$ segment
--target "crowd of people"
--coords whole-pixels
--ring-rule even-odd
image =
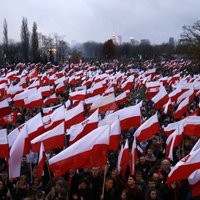
[[[11,180],[9,179],[8,160],[2,157],[0,161],[0,199],[13,199],[19,200],[23,199],[38,200],[44,199],[49,200],[59,199],[72,200],[145,200],[182,200],[199,199],[200,197],[192,197],[192,191],[188,180],[181,180],[170,183],[166,181],[172,165],[174,166],[178,161],[189,153],[198,139],[197,137],[184,136],[182,143],[178,147],[174,149],[174,160],[172,161],[166,158],[166,142],[167,138],[164,129],[167,125],[176,121],[174,118],[173,113],[179,105],[174,104],[173,109],[165,114],[160,110],[155,109],[150,98],[141,97],[141,88],[135,88],[133,85],[130,95],[125,103],[119,105],[119,110],[132,105],[142,100],[141,113],[143,122],[157,112],[160,126],[161,128],[159,132],[151,138],[146,141],[137,143],[141,150],[137,150],[138,159],[135,166],[135,173],[131,175],[129,167],[130,163],[128,163],[125,175],[120,174],[117,168],[118,156],[121,145],[125,144],[126,139],[128,139],[130,152],[132,147],[134,131],[138,128],[131,128],[121,133],[121,139],[118,151],[108,151],[108,163],[103,167],[96,167],[80,169],[72,169],[64,174],[60,177],[55,177],[49,168],[48,161],[45,162],[43,175],[41,179],[37,178],[38,160],[38,153],[32,153],[23,156],[21,164],[21,176]],[[153,61],[145,63],[130,63],[128,66],[116,61],[102,64],[96,64],[89,65],[104,73],[108,70],[113,70],[113,73],[122,72],[127,74],[133,71],[136,78],[142,69],[145,71],[152,68],[156,68],[156,74],[161,77],[172,76],[179,72],[181,77],[189,75],[184,67],[183,61],[165,61],[165,64],[161,63],[153,63]],[[15,124],[0,126],[0,129],[6,128],[9,133],[16,128],[33,117],[40,112],[44,115],[42,107],[37,107],[33,109],[28,109],[24,107],[17,108],[10,102],[12,111],[17,111],[17,120]],[[68,100],[70,91],[82,84],[78,83],[75,85],[66,85],[66,91],[57,95],[58,102],[49,104],[48,108],[59,104],[63,104]],[[0,70],[0,77],[12,70],[19,70],[20,74],[25,68],[31,70],[36,65],[24,65],[17,65],[7,66],[7,68],[2,66]],[[189,115],[199,109],[199,97],[197,95],[190,103],[189,108],[185,114],[181,118],[181,119]],[[53,68],[53,64],[49,63],[45,65],[38,64],[38,74],[43,73]],[[46,152],[47,160],[60,152],[62,148],[51,150]],[[62,66],[54,67],[55,71],[68,70]],[[177,63],[168,71],[168,64],[176,62]],[[165,85],[167,91],[170,93],[173,88],[169,86]],[[100,119],[104,118],[105,113],[101,113]],[[18,84],[15,79],[12,84]],[[120,92],[116,90],[115,92],[116,96]],[[82,65],[78,67],[84,67],[84,63]],[[84,115],[88,116],[87,111]],[[152,81],[156,81],[156,77]]]

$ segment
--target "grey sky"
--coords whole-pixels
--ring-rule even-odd
[[[20,30],[22,17],[27,17],[30,31],[34,20],[38,26],[38,32],[41,32],[46,35],[54,33],[65,36],[64,39],[69,42],[76,40],[77,42],[94,41],[103,42],[110,38],[114,31],[118,35],[122,35],[122,41],[128,41],[131,36],[138,40],[148,38],[153,43],[160,43],[168,41],[169,37],[179,38],[183,25],[189,25],[200,19],[200,15],[199,11],[200,5],[200,0],[2,0],[0,4],[0,42],[2,42],[3,32],[3,19],[6,18],[8,25],[8,36],[16,41],[20,41]]]

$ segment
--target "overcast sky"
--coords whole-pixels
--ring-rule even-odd
[[[168,41],[169,37],[179,38],[183,25],[189,25],[200,19],[200,14],[199,10],[200,6],[200,0],[2,0],[0,4],[0,42],[2,42],[3,34],[3,21],[6,17],[8,25],[8,37],[16,41],[20,41],[20,30],[22,18],[25,17],[28,19],[29,30],[31,30],[34,20],[38,26],[38,31],[46,35],[57,33],[70,43],[73,39],[78,42],[93,41],[104,42],[112,36],[113,32],[117,35],[122,35],[122,41],[129,41],[129,37],[133,37],[137,40],[147,38],[154,44],[156,44]]]

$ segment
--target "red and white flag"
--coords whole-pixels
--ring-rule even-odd
[[[27,132],[26,125],[24,125],[14,142],[12,146],[11,145],[9,160],[8,159],[9,167],[9,178],[12,179],[20,176],[21,164],[22,159],[24,151],[25,140],[28,136],[27,137]]]
[[[180,103],[177,109],[174,113],[174,118],[176,119],[180,119],[183,115],[184,114],[185,114],[188,109],[189,105],[189,97],[188,97]]]
[[[7,129],[0,129],[0,158],[8,158],[9,156],[9,148],[7,134]]]
[[[169,94],[169,98],[170,98],[172,103],[178,102],[177,101],[177,100],[182,93],[182,89],[179,87],[176,88],[176,89]]]
[[[52,129],[42,134],[35,138],[31,141],[32,151],[35,152],[39,152],[40,150],[40,145],[42,141],[45,149],[45,150],[49,150],[64,146],[65,137],[64,122],[63,122],[61,123]]]
[[[69,141],[70,145],[76,142],[89,133],[98,127],[98,112],[99,114],[98,110],[96,111],[92,114],[92,115],[82,122],[78,124],[71,126],[67,133],[67,135],[70,135],[70,139]]]
[[[61,82],[56,86],[55,91],[56,94],[60,93],[64,93],[62,92],[66,91],[66,87],[64,82]]]
[[[195,89],[191,88],[178,97],[177,102],[177,104],[181,104],[179,103],[188,97],[189,97],[189,102],[191,102],[194,98],[194,90]]]
[[[65,110],[65,128],[66,130],[70,128],[71,126],[79,123],[83,121],[84,119],[84,107],[82,102],[80,102],[77,106],[69,110]]]
[[[17,116],[17,111],[13,111],[15,112],[11,112],[11,113],[0,118],[0,123],[2,126],[7,125],[15,125],[16,124]]]
[[[121,149],[118,156],[118,161],[117,168],[119,173],[123,176],[125,176],[127,166],[129,159],[129,151],[128,140],[127,138],[124,146],[124,148],[122,144]]]
[[[31,95],[24,99],[25,105],[25,107],[30,108],[34,108],[38,106],[43,106],[44,103],[43,100],[41,93],[37,91],[37,92]]]
[[[132,143],[131,157],[130,172],[133,176],[135,173],[135,166],[138,158],[137,154],[137,150],[136,139],[134,136],[133,145]]]
[[[64,121],[64,116],[65,110],[64,106],[65,105],[61,106],[53,111],[53,113],[49,115],[43,117],[43,122],[45,129],[45,131],[51,130],[52,129]]]
[[[56,94],[54,94],[48,97],[44,100],[44,104],[47,105],[51,103],[56,103],[58,100]]]
[[[119,149],[119,143],[121,139],[121,130],[120,123],[119,119],[117,120],[111,124],[110,131],[110,139],[109,150],[113,150],[115,151]]]
[[[45,160],[46,160],[46,156],[44,146],[42,142],[41,141],[39,156],[38,163],[37,178],[40,180],[42,176],[43,172],[43,168]]]
[[[101,167],[105,165],[107,161],[107,154],[109,146],[110,128],[109,126],[104,126],[96,129],[91,132],[80,140],[75,143],[52,158],[49,161],[50,168],[53,172],[55,176],[59,176],[68,171],[71,169],[85,168],[98,167],[96,166]],[[97,158],[101,158],[102,159],[97,159]]]
[[[139,127],[141,124],[141,113],[140,106],[139,104],[135,104],[137,105],[127,107],[119,110],[113,113],[106,116],[105,119],[106,120],[108,120],[114,117],[118,116],[120,121],[121,130],[123,131],[133,127]]]
[[[115,98],[116,103],[117,105],[122,104],[127,102],[127,92],[126,91],[122,93]]]
[[[160,90],[152,99],[153,103],[154,101],[154,106],[156,109],[160,109],[161,108],[168,102],[169,98],[168,94],[164,86],[163,87],[162,86]]]
[[[198,197],[200,196],[200,189],[199,191],[200,185],[200,170],[198,170],[200,169],[196,170],[188,177],[188,181],[190,185],[192,193],[192,196],[193,198]]]
[[[115,110],[113,111],[117,110],[117,106],[115,101],[115,97],[114,94],[111,94],[107,96],[100,96],[100,98],[93,102],[90,109],[91,112],[96,111],[94,110],[99,109],[100,114],[101,113],[105,112],[109,110]]]
[[[82,90],[80,91],[70,92],[69,95],[69,99],[72,100],[76,100],[80,101],[85,100],[86,96],[86,90]]]
[[[123,85],[120,86],[120,90],[123,91],[128,90],[132,90],[134,78],[133,74],[132,76],[131,76],[127,79],[128,80],[121,84]]]
[[[183,158],[173,167],[172,168],[168,176],[167,182],[173,182],[179,180],[186,179],[196,170],[200,168],[200,158],[199,156],[200,152],[200,148],[196,149],[198,150],[192,151],[187,155],[187,156]]]
[[[41,87],[39,87],[38,90],[40,93],[41,91],[42,97],[47,97],[51,95],[51,89],[49,85]]]
[[[8,101],[8,99],[6,99],[0,102],[0,117],[2,117],[6,115],[10,114],[10,107]]]
[[[141,142],[141,141],[145,141],[149,139],[154,135],[160,131],[160,129],[157,113],[151,117],[146,121],[135,131],[134,136],[134,137],[138,139],[137,140]]]

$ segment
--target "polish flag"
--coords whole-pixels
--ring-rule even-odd
[[[183,122],[184,126],[184,133],[189,136],[193,136],[200,137],[200,116],[190,116],[186,118],[185,118]]]
[[[168,176],[167,182],[173,182],[179,180],[186,179],[196,170],[200,168],[200,158],[199,156],[200,152],[200,148],[197,148],[199,149],[190,152],[187,156],[183,158],[173,167],[172,168]]]
[[[26,125],[24,125],[14,142],[12,146],[11,145],[9,160],[8,159],[9,167],[9,178],[12,179],[20,176],[21,164],[22,159],[24,151],[25,139],[28,137],[27,132]]]
[[[122,93],[115,98],[116,103],[117,105],[122,104],[127,102],[127,92],[126,91]]]
[[[184,135],[184,130],[183,125],[178,125],[176,129],[167,139],[166,144],[167,144],[166,151],[166,155],[169,159],[173,160],[173,152],[174,148],[178,147],[181,143],[184,136],[183,133]]]
[[[119,110],[113,113],[106,116],[105,119],[106,120],[108,120],[114,117],[118,116],[120,121],[121,130],[124,131],[129,129],[133,127],[139,127],[141,124],[141,113],[140,106],[139,104],[135,104],[137,105],[127,107]]]
[[[134,78],[133,74],[132,76],[130,76],[127,80],[126,82],[125,80],[125,82],[121,84],[120,89],[122,91],[128,90],[132,90]]]
[[[47,105],[51,103],[56,103],[58,100],[56,96],[56,94],[54,94],[48,97],[44,100],[44,104]]]
[[[43,99],[41,93],[37,91],[37,92],[24,99],[25,105],[25,107],[30,108],[34,108],[38,106],[43,106],[44,102],[43,104]]]
[[[6,115],[10,114],[10,107],[8,101],[8,99],[6,99],[0,102],[0,117],[2,117]]]
[[[15,125],[16,124],[17,116],[17,111],[13,111],[15,112],[12,112],[8,115],[6,115],[0,118],[0,123],[2,126],[7,125]]]
[[[38,80],[34,81],[28,88],[28,89],[37,88],[37,90],[40,86],[40,81]]]
[[[175,103],[173,102],[177,102],[177,100],[179,97],[179,95],[180,97],[182,93],[182,89],[179,87],[176,88],[176,89],[169,94],[169,98],[171,99],[171,102]]]
[[[42,108],[43,114],[46,116],[52,114],[55,109],[63,105],[61,104],[57,104],[59,105],[51,106],[53,107]]]
[[[173,106],[170,99],[169,99],[167,103],[163,106],[164,109],[163,112],[165,114],[169,113],[168,112],[173,110]]]
[[[40,87],[39,87],[38,91],[41,92],[41,93],[43,97],[47,97],[51,95],[51,89],[49,85],[46,86]]]
[[[62,92],[66,91],[66,87],[64,83],[65,82],[61,82],[56,86],[55,91],[56,94],[60,93],[64,93]]]
[[[120,123],[119,119],[117,120],[111,124],[110,133],[110,139],[109,150],[113,150],[115,151],[119,149],[119,143],[121,139],[121,130]]]
[[[133,145],[132,143],[131,157],[130,172],[132,175],[135,175],[135,166],[138,159],[137,152],[136,138],[134,136]]]
[[[156,109],[160,109],[161,108],[168,102],[169,98],[168,94],[164,86],[160,89],[160,90],[152,99],[153,103],[154,101],[154,106]]]
[[[200,189],[199,191],[200,185],[200,170],[198,170],[200,169],[196,170],[188,177],[188,181],[190,185],[192,192],[192,196],[195,200],[195,197],[199,197],[200,195]]]
[[[167,137],[169,137],[169,135],[171,135],[176,129],[178,125],[182,123],[182,120],[177,122],[171,123],[169,123],[167,127],[164,128],[164,131]]]
[[[188,97],[180,103],[177,109],[174,113],[174,118],[176,119],[180,119],[183,115],[184,114],[185,114],[188,109],[189,105],[189,97]]]
[[[97,82],[91,89],[92,94],[91,92],[92,96],[94,96],[99,94],[103,94],[103,93],[105,90],[105,88],[102,82]]]
[[[102,167],[106,164],[107,160],[107,154],[109,146],[109,137],[110,137],[109,133],[110,127],[108,126],[104,126],[96,129],[91,132],[80,140],[78,141],[49,160],[50,169],[52,170],[55,176],[59,176],[63,174],[71,169],[85,168],[98,167]],[[101,159],[96,159],[99,158]]]
[[[192,88],[190,89],[182,94],[182,96],[181,94],[177,100],[177,104],[181,104],[179,103],[188,97],[189,97],[189,102],[191,102],[194,98],[194,89]]]
[[[30,141],[36,137],[40,135],[44,132],[44,126],[41,113],[39,113],[32,118],[26,122],[27,127],[27,131],[29,140]]]
[[[118,161],[117,168],[119,173],[123,176],[125,176],[127,166],[129,159],[129,150],[128,143],[128,139],[126,139],[126,142],[124,148],[122,144],[121,149],[118,156]]]
[[[151,137],[160,131],[160,129],[157,113],[151,117],[146,121],[135,131],[134,136],[134,137],[138,139],[137,140],[141,142],[144,141],[149,140],[147,139],[153,138]]]
[[[68,131],[67,135],[70,135],[70,145],[71,145],[79,140],[92,131],[98,127],[98,113],[99,113],[97,109],[92,115],[82,122],[78,124],[71,126],[69,130]]]
[[[84,119],[84,107],[82,102],[80,102],[77,106],[69,110],[65,110],[65,128],[68,129],[73,125],[77,124],[83,121]]]
[[[45,131],[48,131],[52,129],[58,125],[63,122],[65,117],[64,116],[65,110],[64,106],[65,105],[61,106],[55,110],[54,110],[52,114],[48,115],[43,117],[43,122],[45,129]]]
[[[63,121],[62,123],[61,123],[52,129],[42,134],[35,138],[31,141],[32,151],[34,152],[38,152],[40,151],[40,147],[42,141],[45,149],[45,150],[49,150],[54,149],[60,147],[64,147],[65,136],[64,123]]]
[[[99,109],[100,114],[101,113],[105,112],[109,110],[115,110],[113,111],[117,110],[117,106],[115,102],[115,98],[114,94],[111,94],[107,96],[102,96],[98,99],[92,103],[90,111],[91,112],[96,111],[94,110]]]
[[[77,101],[85,100],[86,94],[86,90],[82,90],[80,91],[70,92],[69,95],[69,99],[72,100],[79,100]]]
[[[40,180],[42,176],[43,172],[43,168],[45,160],[46,160],[46,156],[44,146],[42,142],[41,141],[39,156],[38,163],[37,178]]]
[[[37,89],[35,88],[30,89],[28,91],[28,89],[23,91],[23,92],[20,93],[15,95],[13,99],[14,103],[14,105],[16,108],[21,107],[23,107],[25,105],[25,101],[24,101],[27,97],[31,96],[37,92]]]
[[[7,129],[0,129],[0,158],[8,158],[9,156],[9,148],[7,134]]]

